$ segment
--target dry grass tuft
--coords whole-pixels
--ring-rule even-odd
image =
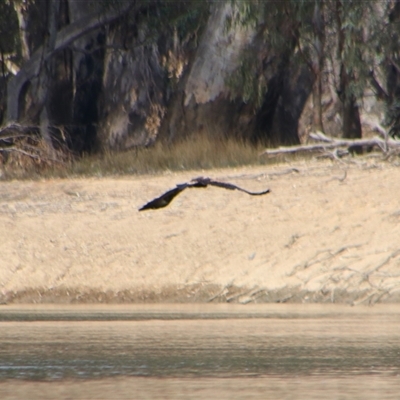
[[[73,175],[95,175],[99,176],[121,174],[151,174],[168,170],[172,171],[232,167],[247,165],[258,165],[272,162],[266,158],[258,156],[264,148],[260,146],[254,146],[248,143],[232,139],[215,139],[205,135],[183,140],[172,145],[166,145],[159,142],[149,148],[142,148],[121,153],[107,153],[102,156],[86,156],[75,162],[70,171]]]
[[[283,158],[276,158],[260,157],[260,153],[264,150],[264,146],[256,146],[240,140],[229,138],[214,137],[206,134],[191,137],[170,145],[157,142],[154,146],[147,148],[139,148],[123,152],[107,152],[100,155],[86,155],[64,162],[60,165],[56,163],[50,164],[42,163],[39,168],[32,168],[32,159],[25,160],[26,169],[23,162],[16,169],[12,162],[4,166],[0,169],[1,179],[33,179],[59,177],[64,178],[75,176],[102,176],[132,174],[152,174],[167,171],[189,170],[234,167],[249,165],[259,165],[275,163]]]

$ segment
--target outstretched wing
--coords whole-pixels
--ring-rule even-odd
[[[238,190],[254,196],[268,194],[271,190],[267,189],[261,192],[251,192],[247,190],[230,183],[220,182],[221,181],[208,180],[208,185],[216,186],[230,190]]]
[[[257,195],[263,195],[270,192],[269,188],[261,192],[251,192],[239,187],[234,184],[211,180],[210,178],[206,177],[199,177],[191,180],[189,183],[179,184],[174,188],[166,192],[162,195],[152,200],[140,208],[139,211],[142,211],[152,209],[157,209],[165,207],[180,193],[187,188],[205,188],[209,185],[224,188],[230,190],[238,190],[254,196]]]
[[[178,185],[174,188],[166,192],[162,195],[152,200],[140,208],[139,211],[142,211],[152,209],[157,209],[165,207],[180,193],[190,185],[186,183],[184,184],[180,184]]]

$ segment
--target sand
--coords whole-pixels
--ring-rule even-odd
[[[400,169],[397,165],[366,158],[357,158],[348,162],[314,161],[301,161],[270,166],[206,171],[170,172],[154,176],[130,176],[106,178],[55,179],[39,181],[0,182],[0,303],[82,303],[217,302],[256,303],[264,302],[331,303],[367,304],[400,301]],[[231,182],[250,190],[259,191],[270,188],[272,193],[254,198],[242,192],[214,188],[185,190],[166,208],[154,211],[137,212],[140,206],[175,185],[201,175]]]

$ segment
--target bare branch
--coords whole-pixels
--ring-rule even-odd
[[[59,159],[46,157],[28,152],[22,149],[15,147],[9,147],[5,148],[0,148],[0,152],[16,152],[24,155],[29,157],[33,159],[39,160],[50,163],[54,163],[58,164],[65,165],[65,163]]]
[[[400,149],[400,141],[394,139],[388,138],[385,140],[377,137],[369,139],[338,139],[330,138],[320,132],[315,133],[311,133],[309,137],[316,141],[323,142],[320,144],[302,145],[285,147],[285,146],[274,149],[268,149],[262,152],[259,156],[265,155],[274,156],[284,154],[292,154],[302,152],[326,152],[327,150],[341,148],[341,147],[350,148],[354,146],[375,147],[379,149],[384,153],[395,150]]]

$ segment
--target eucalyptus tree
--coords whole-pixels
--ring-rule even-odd
[[[386,124],[390,126],[390,133],[394,136],[400,137],[400,1],[395,1],[388,13],[388,23],[387,25],[388,39],[385,44],[388,49],[385,55],[384,60],[387,68],[384,71],[386,75],[386,81],[383,79],[379,80],[375,79],[375,85],[377,93],[379,93],[381,98],[386,101]]]
[[[385,90],[382,83],[382,67],[387,64],[387,57],[390,52],[389,45],[393,45],[388,25],[389,17],[398,5],[396,1],[388,1],[368,0],[364,1],[346,0],[296,0],[270,1],[247,0],[243,1],[233,1],[237,9],[237,23],[258,25],[264,39],[266,52],[285,59],[289,58],[294,62],[305,63],[314,74],[313,97],[313,129],[323,130],[322,105],[323,77],[330,73],[335,86],[335,90],[341,103],[342,131],[343,137],[354,138],[361,137],[360,109],[366,88],[372,88],[379,97],[384,97]],[[260,89],[265,90],[267,86],[264,76],[260,74],[247,74],[247,80],[240,81],[243,96],[250,98],[249,93],[260,98]]]
[[[330,32],[334,39],[329,49],[329,56],[335,61],[331,64],[337,67],[331,71],[335,74],[336,90],[342,105],[342,136],[348,138],[360,138],[362,134],[360,118],[360,109],[365,91],[371,81],[371,77],[380,63],[382,48],[382,38],[386,36],[383,27],[385,23],[385,11],[379,9],[383,3],[372,0],[362,2],[352,1],[333,0],[326,2],[326,10],[330,13],[332,23]]]
[[[11,63],[2,62],[8,69],[6,120],[40,125],[42,134],[51,146],[48,129],[53,125],[66,125],[76,139],[72,145],[78,151],[90,151],[84,142],[93,142],[101,122],[108,124],[106,113],[119,104],[128,118],[127,125],[130,129],[134,124],[130,119],[135,113],[139,113],[137,120],[149,119],[149,108],[156,111],[151,116],[156,127],[163,115],[166,92],[173,89],[174,82],[181,73],[186,61],[181,56],[182,47],[189,48],[196,40],[199,22],[207,14],[208,1],[194,1],[123,0],[79,1],[71,0],[0,0],[0,7],[4,7],[12,14],[14,46],[12,50],[16,55],[13,59],[15,69],[11,71]],[[0,13],[1,23],[4,15]],[[137,88],[135,97],[133,87]],[[7,53],[12,51],[5,47]],[[2,42],[0,37],[0,51]]]
[[[307,1],[284,0],[279,2],[255,0],[233,1],[236,12],[229,23],[250,26],[256,31],[256,39],[244,57],[242,63],[228,79],[228,83],[233,89],[233,97],[240,96],[246,104],[251,104],[257,116],[256,130],[258,138],[266,137],[266,145],[296,144],[300,142],[298,129],[299,121],[308,97],[312,94],[314,104],[312,121],[313,129],[323,131],[322,106],[322,86],[325,34],[324,2],[319,0]]]

